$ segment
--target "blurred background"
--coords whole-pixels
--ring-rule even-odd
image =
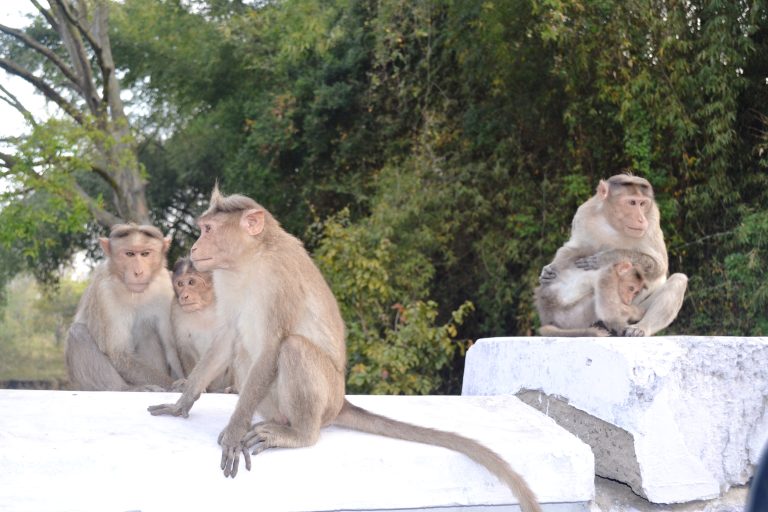
[[[202,211],[216,179],[225,193],[246,193],[267,207],[311,251],[339,299],[348,328],[350,393],[454,393],[460,390],[464,352],[475,338],[533,334],[538,323],[531,297],[539,272],[568,236],[572,214],[593,193],[600,179],[627,170],[650,180],[655,189],[670,258],[670,271],[689,274],[689,289],[680,316],[663,334],[760,335],[768,334],[768,210],[768,15],[762,2],[741,0],[422,0],[174,0],[55,0],[4,2],[0,14],[0,172],[0,285],[4,291],[0,347],[0,386],[64,386],[63,341],[89,268],[101,257],[95,241],[116,219],[150,220],[174,238],[170,261],[186,253],[197,235],[193,218]]]

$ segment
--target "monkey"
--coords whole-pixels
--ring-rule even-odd
[[[595,194],[578,208],[573,218],[570,238],[556,253],[553,261],[542,269],[539,288],[535,293],[540,294],[542,288],[550,288],[546,294],[557,299],[549,304],[580,314],[589,307],[593,291],[594,276],[589,276],[590,272],[626,259],[639,268],[643,275],[646,286],[634,301],[642,313],[641,318],[625,330],[624,336],[650,336],[671,324],[681,308],[688,281],[686,274],[678,273],[668,276],[668,257],[660,222],[660,216],[651,184],[643,178],[629,174],[620,174],[600,181]]]
[[[171,308],[171,320],[174,338],[185,376],[189,376],[197,363],[210,345],[216,325],[215,299],[211,272],[197,272],[189,258],[179,258],[171,271],[176,299]],[[233,388],[233,374],[228,367],[222,375],[218,376],[208,387],[208,391],[219,392],[231,392]]]
[[[165,414],[186,417],[201,392],[228,365],[234,365],[236,387],[240,394],[233,413],[217,440],[223,449],[220,465],[225,477],[236,477],[241,453],[248,471],[251,466],[251,456],[268,449],[311,446],[317,442],[322,427],[332,425],[390,437],[445,447],[462,453],[484,466],[512,489],[525,512],[541,512],[536,498],[522,477],[494,452],[474,440],[455,434],[408,424],[378,415],[351,404],[345,397],[346,353],[345,328],[337,302],[329,286],[300,241],[285,231],[270,212],[250,198],[237,194],[223,196],[215,185],[208,208],[197,220],[201,235],[191,248],[191,259],[199,272],[212,271],[216,300],[217,327],[212,344],[190,375],[183,393],[176,403],[150,406],[147,410],[154,415]],[[256,411],[266,420],[252,424],[252,417]]]
[[[65,354],[71,388],[82,390],[122,391],[126,390],[159,391],[171,389],[175,380],[184,376],[173,342],[170,319],[170,310],[174,294],[166,264],[166,255],[171,241],[154,226],[131,224],[113,225],[108,238],[100,238],[99,242],[106,258],[93,272],[90,283],[81,298],[72,324],[69,329]]]
[[[566,305],[560,303],[558,295],[552,292],[552,287],[538,287],[535,296],[541,322],[540,334],[547,336],[592,336],[596,337],[613,335],[626,336],[637,336],[637,332],[630,326],[630,322],[636,322],[642,318],[642,310],[631,302],[645,287],[645,280],[639,268],[627,259],[617,263],[589,273],[588,276],[594,279],[594,284],[589,287],[592,291],[591,300],[583,300],[574,304]]]

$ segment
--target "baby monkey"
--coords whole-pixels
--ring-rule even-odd
[[[190,258],[180,258],[174,265],[172,273],[173,287],[177,298],[171,309],[171,323],[176,346],[184,372],[185,378],[189,376],[194,368],[211,344],[217,324],[212,272],[201,272],[196,270]],[[233,374],[230,368],[226,368],[223,372],[211,382],[207,388],[208,392],[234,392]]]
[[[595,307],[598,323],[602,323],[612,335],[640,336],[644,334],[633,334],[633,328],[630,324],[639,321],[644,313],[640,308],[632,303],[639,293],[646,287],[645,280],[639,267],[627,260],[623,260],[600,271],[595,294]]]
[[[644,311],[632,303],[639,293],[646,288],[646,281],[639,266],[628,260],[623,260],[591,272],[593,276],[592,284],[586,293],[592,295],[592,300],[582,300],[582,296],[572,295],[578,300],[568,303],[561,301],[561,295],[550,285],[542,285],[536,289],[535,296],[542,326],[539,331],[543,336],[644,336],[646,332],[631,325],[642,318]]]

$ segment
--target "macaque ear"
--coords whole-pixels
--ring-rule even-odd
[[[109,239],[104,237],[100,237],[99,239],[99,243],[103,251],[106,256],[110,256],[110,248]]]
[[[172,240],[170,236],[167,236],[163,238],[163,253],[167,253],[170,247],[171,243]]]
[[[622,261],[620,262],[615,264],[615,268],[618,274],[623,276],[625,274],[630,271],[633,267],[632,263],[628,261]]]
[[[264,217],[264,211],[259,209],[251,209],[243,212],[240,221],[240,226],[251,236],[257,235],[263,231],[265,222]]]
[[[600,199],[603,200],[607,198],[609,193],[609,184],[604,180],[600,180],[600,181],[597,188],[597,194]]]

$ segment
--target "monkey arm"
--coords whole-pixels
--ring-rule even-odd
[[[214,339],[208,349],[200,360],[195,366],[186,382],[182,395],[175,404],[161,404],[148,407],[148,411],[153,415],[165,415],[180,416],[187,418],[194,403],[217,375],[224,371],[232,357],[235,338],[234,329],[227,327],[220,327],[214,335]]]
[[[639,266],[643,273],[644,278],[650,281],[660,276],[663,271],[662,267],[656,259],[652,256],[638,251],[627,249],[611,249],[613,250],[601,251],[593,255],[577,258],[574,263],[577,267],[583,270],[596,270],[620,262],[618,261],[629,260],[634,265]]]
[[[558,249],[552,262],[542,268],[539,278],[541,285],[548,285],[555,281],[561,271],[581,259],[590,254],[590,252],[586,252],[584,248],[570,246],[567,244]]]
[[[251,470],[251,460],[248,446],[244,441],[251,427],[252,419],[258,405],[264,399],[277,375],[277,362],[281,341],[276,341],[263,347],[262,353],[250,369],[245,382],[242,387],[235,410],[228,424],[220,435],[218,441],[222,448],[221,468],[224,472],[225,477],[235,477],[238,470],[240,453],[243,454],[246,469]]]

